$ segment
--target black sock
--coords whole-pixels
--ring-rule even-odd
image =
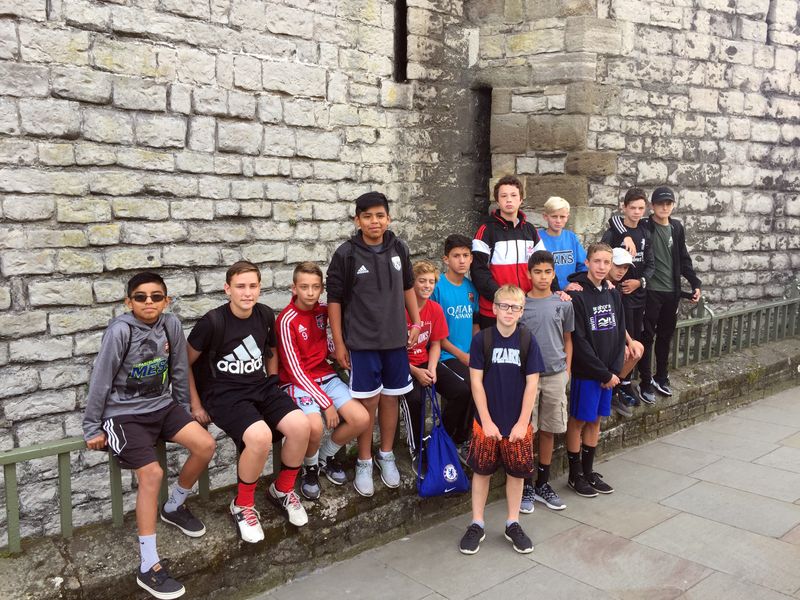
[[[550,468],[550,464],[542,464],[540,463],[537,468],[537,474],[536,487],[540,487],[549,482]]]
[[[584,474],[586,478],[590,478],[592,474],[593,470],[593,463],[595,455],[596,447],[593,447],[582,444],[581,460]]]
[[[581,464],[581,452],[567,452],[569,465],[569,479],[574,481],[577,476],[581,474],[582,467]]]

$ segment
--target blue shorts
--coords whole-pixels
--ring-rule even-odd
[[[336,375],[331,375],[316,382],[325,393],[332,401],[334,407],[338,410],[352,399],[347,385]],[[321,410],[319,405],[311,396],[307,391],[293,384],[289,384],[283,388],[286,392],[295,402],[300,409],[307,415],[316,413],[320,414]]]
[[[389,350],[350,350],[351,369],[350,380],[350,393],[353,398],[369,398],[379,393],[389,396],[398,396],[409,392],[413,389],[413,385],[406,347]]]
[[[570,392],[569,415],[578,420],[588,422],[594,422],[600,417],[608,417],[611,413],[611,407],[612,389],[605,389],[601,387],[601,382],[573,377],[570,386]]]

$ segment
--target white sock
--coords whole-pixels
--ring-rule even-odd
[[[363,464],[372,466],[373,461],[372,458],[366,460],[358,459],[357,458],[357,462]]]
[[[319,455],[319,451],[309,458],[308,456],[304,457],[303,465],[307,466],[316,466],[318,463]]]
[[[393,450],[386,452],[382,450],[379,450],[379,457],[382,459],[386,459],[394,457]]]
[[[324,458],[328,458],[334,456],[342,447],[341,445],[337,444],[329,437],[325,442],[320,450],[319,454]]]
[[[159,562],[159,558],[156,546],[156,534],[139,536],[140,553],[141,559],[140,572],[145,573],[150,570],[153,566]]]
[[[191,488],[187,489],[182,487],[176,483],[172,490],[172,491],[168,500],[164,506],[164,511],[168,513],[176,511],[185,501],[188,496],[191,492]]]

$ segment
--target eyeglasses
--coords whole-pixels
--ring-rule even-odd
[[[152,294],[140,293],[133,294],[130,298],[134,302],[142,304],[146,302],[149,297],[153,303],[159,303],[165,300],[166,295],[162,293],[157,292]]]
[[[494,302],[495,306],[501,311],[509,311],[513,313],[518,313],[522,311],[524,307],[520,305],[504,303],[498,303]]]

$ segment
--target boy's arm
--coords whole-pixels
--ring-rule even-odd
[[[685,241],[685,231],[681,224],[681,243],[679,247],[681,275],[687,279],[691,286],[693,291],[693,295],[691,301],[695,303],[698,302],[701,296],[701,282],[694,270],[692,260],[688,252]]]
[[[191,367],[198,360],[202,353],[194,348],[187,342],[186,347],[188,370],[188,382],[190,401],[190,412],[194,419],[202,425],[206,425],[211,422],[210,416],[203,407],[197,389],[193,371]]]
[[[485,436],[499,441],[503,438],[499,430],[492,420],[488,410],[488,402],[483,384],[483,370],[470,367],[470,382],[473,398],[477,412],[480,418],[481,426]]]
[[[619,234],[622,239],[622,245],[633,257],[637,252],[637,248],[632,238],[628,233],[627,227],[625,226],[623,217],[618,215],[613,215],[609,220],[609,227]]]
[[[435,384],[436,381],[436,373],[441,351],[441,341],[435,340],[430,343],[428,351],[428,369]]]
[[[565,330],[564,335],[564,345],[566,356],[566,367],[567,375],[569,376],[571,372],[573,350],[572,333]]]
[[[456,358],[462,363],[467,366],[469,362],[469,354],[462,351],[446,338],[446,339],[441,340],[441,348],[445,351],[451,354]],[[477,332],[474,330],[473,335]]]
[[[509,436],[509,442],[515,442],[524,439],[527,429],[531,422],[531,416],[538,388],[539,377],[539,373],[534,373],[526,376],[526,384],[523,392],[521,413],[519,418],[512,429]]]
[[[471,280],[480,295],[489,300],[493,300],[495,293],[499,286],[492,276],[489,266],[491,251],[490,240],[486,239],[486,226],[482,226],[478,231],[473,241],[472,251],[473,255],[473,261],[470,270]]]
[[[343,338],[342,315],[342,305],[338,302],[331,302],[329,298],[328,305],[328,318],[334,345],[334,355],[336,360],[342,368],[349,370],[351,367],[349,359],[349,354]]]
[[[645,281],[645,285],[650,282],[655,273],[655,261],[654,250],[651,242],[652,238],[649,234],[647,229],[642,226],[644,230],[645,247],[644,250],[644,267],[642,275]]]
[[[101,346],[94,364],[91,375],[82,425],[85,439],[90,449],[102,449],[106,444],[106,437],[101,427],[101,421],[107,399],[113,388],[114,379],[120,368],[124,355],[125,345],[130,342],[125,340],[122,327],[117,326],[108,329],[102,339]]]
[[[172,359],[170,366],[172,370],[170,374],[170,380],[173,399],[180,405],[189,411],[191,406],[188,374],[189,368],[187,360],[187,342],[179,319],[174,315],[171,316],[175,318],[168,318],[165,327],[171,327],[171,334],[168,338],[175,347],[170,347],[169,352]]]
[[[413,287],[404,291],[405,307],[408,313],[412,325],[409,329],[407,343],[409,348],[416,343],[420,333],[420,325],[421,321],[415,293]]]
[[[271,355],[267,362],[266,366],[266,370],[267,376],[277,376],[278,372],[278,354],[277,347],[274,346],[270,346],[270,351]]]
[[[306,374],[305,360],[298,348],[296,328],[286,319],[279,319],[278,349],[280,354],[280,359],[290,379],[290,383],[294,384],[309,393],[323,411],[332,405],[332,401],[316,382]],[[327,346],[327,341],[322,342]]]

